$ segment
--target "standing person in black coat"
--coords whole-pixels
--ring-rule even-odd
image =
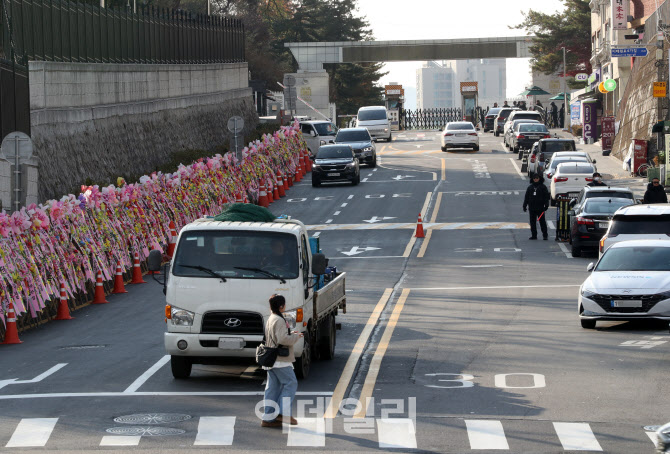
[[[548,233],[545,213],[549,206],[550,195],[542,177],[536,173],[532,175],[531,183],[527,188],[523,204],[523,211],[526,212],[529,208],[529,220],[531,231],[531,236],[529,240],[537,240],[537,229],[536,222],[539,221],[544,240],[548,240]]]
[[[565,104],[563,103],[559,111],[559,127],[564,128],[565,126],[564,122],[565,114]]]
[[[651,183],[649,183],[643,199],[643,203],[647,204],[662,203],[668,203],[667,196],[662,185],[661,186],[658,178],[653,178]]]

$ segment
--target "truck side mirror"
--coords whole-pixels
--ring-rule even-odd
[[[161,266],[162,262],[162,252],[158,250],[152,250],[149,255],[148,260],[148,270],[153,272],[160,271]]]
[[[321,275],[325,274],[327,265],[327,260],[324,254],[320,253],[316,253],[312,255],[312,274],[317,275]]]

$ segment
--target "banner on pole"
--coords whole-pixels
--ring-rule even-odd
[[[612,14],[612,30],[627,30],[627,20],[629,13],[629,0],[612,0],[611,8]]]

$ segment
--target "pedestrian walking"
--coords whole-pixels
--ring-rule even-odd
[[[552,101],[550,105],[550,110],[551,118],[553,123],[553,127],[559,127],[558,118],[558,109],[555,103]]]
[[[531,178],[531,182],[526,191],[523,206],[523,212],[529,211],[529,222],[531,230],[531,236],[529,240],[537,240],[537,228],[536,223],[539,221],[544,241],[548,239],[548,233],[545,213],[548,209],[550,196],[548,189],[544,184],[544,180],[538,173],[534,173]]]
[[[261,427],[280,427],[284,421],[291,425],[297,425],[297,421],[291,415],[292,404],[297,390],[297,379],[293,369],[294,355],[293,346],[304,334],[292,331],[283,314],[285,310],[285,297],[275,294],[270,297],[269,301],[271,312],[265,326],[265,340],[267,347],[272,348],[286,347],[285,355],[278,355],[273,367],[263,367],[267,372],[267,380],[264,398],[265,408]],[[271,417],[277,410],[279,414],[275,418]],[[276,405],[268,406],[269,401]]]
[[[651,183],[648,184],[647,189],[644,195],[643,203],[647,204],[664,203],[668,203],[667,195],[666,194],[664,188],[660,183],[659,178],[653,178]]]
[[[565,105],[563,102],[562,105],[559,111],[559,127],[563,128],[565,124],[564,122],[565,114]]]
[[[602,177],[600,173],[598,172],[594,172],[592,176],[593,177],[593,181],[592,182],[587,184],[587,186],[592,186],[590,187],[597,186],[608,186],[607,184],[602,181]]]

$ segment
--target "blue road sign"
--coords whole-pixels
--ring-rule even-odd
[[[624,57],[645,57],[648,55],[648,51],[646,47],[611,47],[611,58]]]

